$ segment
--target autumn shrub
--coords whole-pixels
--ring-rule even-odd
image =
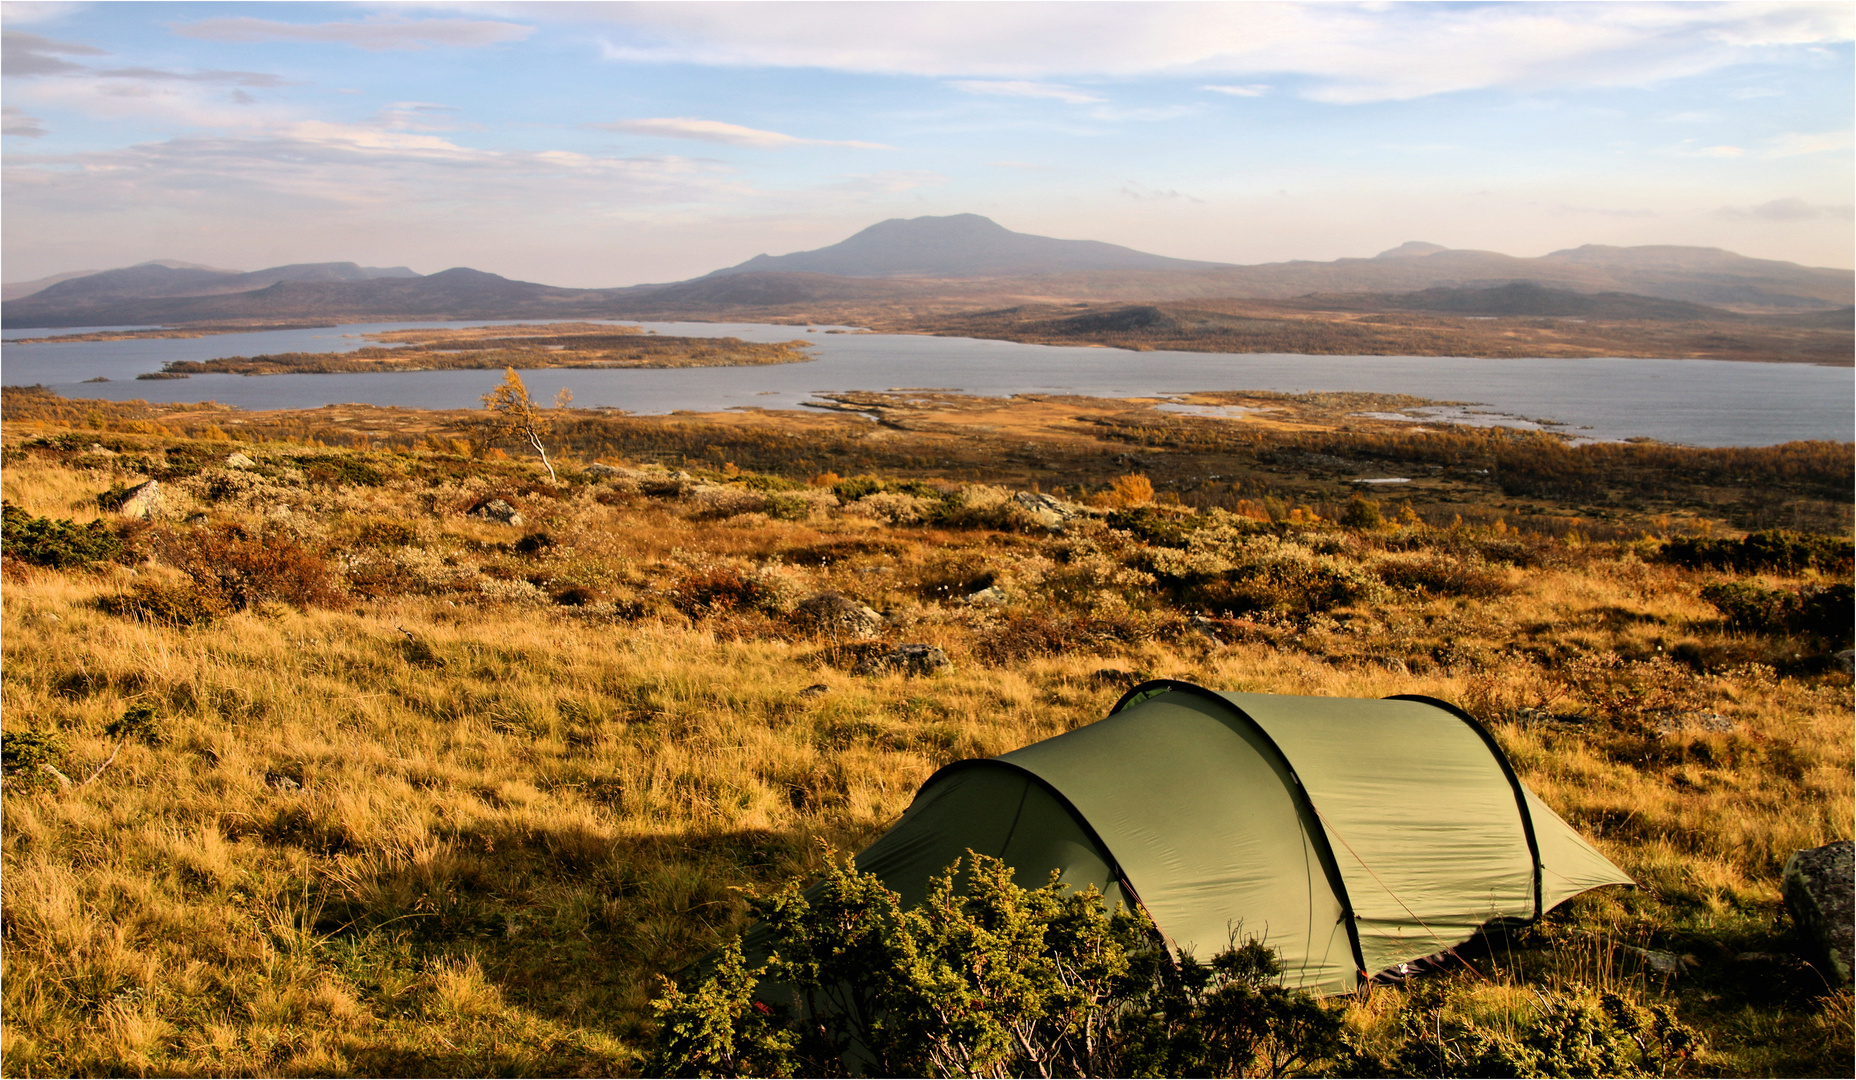
[[[298,455],[291,460],[303,471],[311,482],[331,486],[351,486],[378,487],[384,485],[392,478],[392,474],[361,457],[353,455]]]
[[[41,729],[32,727],[18,726],[0,732],[0,772],[14,789],[31,789],[48,785],[52,779],[52,773],[66,749],[62,733],[56,728]]]
[[[1339,520],[1342,525],[1351,528],[1365,530],[1375,530],[1384,526],[1385,520],[1377,502],[1356,495],[1349,503]]]
[[[752,611],[773,612],[789,605],[792,598],[790,585],[777,574],[763,570],[748,570],[738,565],[722,563],[694,567],[684,573],[668,590],[673,605],[690,617]]]
[[[1458,558],[1430,557],[1426,558],[1388,560],[1377,565],[1374,570],[1379,579],[1388,585],[1424,595],[1454,597],[1492,598],[1510,593],[1512,589],[1505,576],[1474,560]]]
[[[1684,1073],[1705,1049],[1705,1039],[1665,1005],[1642,1006],[1615,992],[1596,992],[1577,985],[1537,993],[1518,1022],[1498,1026],[1453,1013],[1444,1007],[1443,994],[1433,990],[1421,996],[1424,1007],[1410,1010],[1402,1019],[1402,1037],[1386,1062],[1383,1075],[1437,1077],[1665,1077]]]
[[[254,533],[233,522],[200,529],[168,534],[161,546],[166,560],[186,573],[200,589],[217,595],[227,610],[241,611],[267,601],[279,601],[299,607],[332,606],[342,600],[342,590],[325,556],[304,547],[291,535],[273,527]]]
[[[1191,534],[1205,524],[1204,519],[1192,514],[1160,510],[1151,506],[1144,505],[1112,511],[1105,521],[1112,528],[1126,531],[1144,544],[1166,547],[1185,547]]]
[[[1341,1009],[1282,986],[1275,953],[1254,941],[1233,947],[1207,961],[1169,954],[1143,911],[1107,907],[1093,888],[1075,892],[1054,881],[1033,890],[1016,885],[1011,869],[995,858],[973,854],[938,877],[922,904],[908,908],[874,876],[835,863],[820,886],[803,892],[797,883],[751,905],[764,922],[753,950],[766,958],[752,967],[741,943],[729,944],[715,961],[655,1000],[660,1030],[646,1073],[669,1076],[1008,1076],[1281,1075],[1323,1064],[1362,1073],[1372,1067],[1346,1043]]]
[[[1851,584],[1807,585],[1790,588],[1769,589],[1749,580],[1709,584],[1701,589],[1700,597],[1720,611],[1728,625],[1742,631],[1765,634],[1797,634],[1820,638],[1837,644],[1852,638],[1856,601]]]
[[[1179,627],[1179,618],[1169,615],[1150,615],[1132,612],[1103,616],[1039,613],[1010,614],[975,640],[974,653],[984,662],[997,665],[1011,664],[1031,657],[1092,652],[1105,646],[1138,644],[1175,633]]]
[[[1142,474],[1130,474],[1115,479],[1112,483],[1109,495],[1114,505],[1125,508],[1147,505],[1154,501],[1155,489],[1150,479]]]
[[[0,550],[8,556],[31,564],[60,569],[74,568],[117,557],[123,550],[122,538],[115,528],[102,520],[79,524],[69,520],[34,516],[10,503],[0,503]]]
[[[194,580],[176,583],[137,582],[128,593],[103,598],[99,605],[108,613],[148,622],[180,626],[199,626],[208,624],[228,614],[232,610],[218,590],[203,587]]]
[[[1683,567],[1734,571],[1749,573],[1765,571],[1793,574],[1808,570],[1848,574],[1852,570],[1853,541],[1837,537],[1793,533],[1783,530],[1763,530],[1740,539],[1680,538],[1665,543],[1660,553],[1662,559]]]

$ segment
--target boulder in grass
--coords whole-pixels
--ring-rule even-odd
[[[524,524],[523,518],[513,505],[501,498],[490,498],[480,502],[467,511],[467,516],[494,521],[513,526],[519,527]]]
[[[165,498],[158,481],[150,480],[126,491],[117,507],[117,513],[129,518],[149,519],[159,515],[165,503]]]
[[[229,468],[249,469],[256,466],[256,461],[243,453],[236,451],[225,458],[224,465]]]
[[[944,651],[938,647],[923,643],[901,644],[886,652],[869,655],[858,662],[852,673],[861,676],[877,676],[894,673],[910,676],[931,676],[951,669],[952,665]]]
[[[1845,987],[1852,986],[1852,940],[1856,918],[1856,845],[1848,840],[1794,853],[1786,864],[1782,877],[1782,893],[1795,923],[1829,963],[1828,975]]]
[[[867,640],[879,635],[884,625],[884,620],[881,614],[851,598],[829,592],[815,595],[799,603],[790,616],[791,623],[802,630],[850,640]]]

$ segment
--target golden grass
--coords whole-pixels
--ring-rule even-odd
[[[697,494],[655,497],[579,480],[551,486],[515,465],[413,472],[372,488],[300,483],[268,463],[301,447],[244,445],[271,473],[266,484],[194,498],[211,524],[282,527],[334,560],[392,556],[407,568],[404,589],[322,610],[267,603],[198,629],[135,622],[100,611],[97,600],[175,571],[156,562],[62,573],[8,564],[0,622],[5,728],[63,732],[66,773],[81,778],[110,753],[103,727],[138,700],[156,705],[163,740],[130,743],[94,784],[78,789],[7,785],[3,802],[5,1021],[0,1063],[7,1075],[607,1073],[637,1069],[658,974],[684,964],[740,927],[741,890],[816,871],[821,840],[854,851],[896,819],[927,775],[951,760],[995,754],[1099,719],[1125,688],[1105,667],[1236,690],[1369,697],[1412,692],[1459,702],[1487,719],[1531,787],[1644,884],[1578,900],[1468,983],[1457,1008],[1491,1018],[1524,1007],[1526,986],[1613,983],[1675,1004],[1711,1033],[1720,1072],[1820,1071],[1848,997],[1732,991],[1737,953],[1789,948],[1776,877],[1789,852],[1852,835],[1849,677],[1738,661],[1699,672],[1658,659],[1685,643],[1756,659],[1765,645],[1726,634],[1696,589],[1716,576],[1645,561],[1633,545],[1547,544],[1537,568],[1493,567],[1506,596],[1424,596],[1387,588],[1325,613],[1257,616],[1220,647],[1189,631],[986,664],[980,647],[1005,619],[1127,610],[1076,566],[1140,564],[1144,546],[1093,524],[1063,538],[984,527],[889,526],[841,506],[793,522],[751,510],[718,519]],[[928,680],[852,677],[843,649],[789,629],[779,605],[829,589],[888,610],[900,639],[940,643],[957,661],[953,673]],[[9,456],[5,498],[39,515],[93,517],[95,493],[128,476],[60,452]],[[1490,538],[1476,529],[1351,532],[1323,524],[1287,538],[1311,559],[1364,570],[1406,556],[1386,549],[1392,538],[1461,548]],[[719,565],[758,575],[777,593],[770,610],[684,612],[671,597],[679,579]],[[1623,968],[1612,943],[1696,953],[1702,974],[1664,986]],[[932,588],[989,569],[1008,597],[1003,612]],[[519,500],[530,524],[517,530],[462,514],[489,493]],[[1680,715],[1721,714],[1735,730],[1656,732],[1649,705]],[[1403,991],[1383,990],[1355,1010],[1367,1034],[1398,1022]],[[548,602],[566,584],[600,589],[611,601],[573,609]],[[380,547],[366,539],[393,521],[408,527],[411,545]],[[557,542],[526,555],[511,546],[528,529]],[[1159,615],[1165,595],[1122,584]]]

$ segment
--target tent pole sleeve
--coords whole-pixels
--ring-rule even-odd
[[[1535,829],[1527,803],[1525,791],[1506,754],[1483,723],[1456,705],[1430,696],[1401,694],[1389,696],[1386,700],[1406,700],[1430,705],[1451,714],[1474,730],[1485,744],[1507,778],[1515,798],[1526,841],[1533,864],[1534,920],[1538,921],[1544,912],[1543,897],[1543,867]]]
[[[1108,713],[1112,716],[1130,706],[1168,692],[1176,692],[1199,697],[1212,702],[1242,722],[1274,755],[1291,780],[1290,794],[1307,823],[1307,828],[1329,884],[1341,906],[1359,979],[1364,983],[1373,975],[1367,971],[1354,911],[1325,826],[1291,761],[1265,729],[1233,702],[1219,693],[1182,680],[1161,679],[1145,682],[1129,690]],[[1536,902],[1538,907],[1538,860],[1536,856]],[[1531,829],[1528,840],[1532,846]]]
[[[1151,914],[1128,878],[1118,858],[1089,821],[1062,792],[1036,773],[1017,764],[996,758],[967,759],[951,763],[938,770],[923,783],[918,791],[924,791],[947,774],[975,767],[1002,767],[1017,773],[1052,797],[1064,811],[1068,813],[1092,843],[1108,857],[1109,867],[1114,879],[1135,904],[1139,906],[1163,937],[1165,933],[1152,918]],[[1171,948],[1171,941],[1168,937],[1167,944]]]

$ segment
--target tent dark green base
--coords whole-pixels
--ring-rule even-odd
[[[1483,725],[1453,706],[1427,698],[1349,699],[1217,692],[1165,679],[1132,689],[1104,720],[991,759],[956,762],[930,777],[898,824],[855,858],[858,869],[876,874],[908,904],[922,899],[932,878],[970,851],[1002,858],[1027,888],[1044,884],[1053,869],[1072,887],[1096,886],[1110,902],[1139,903],[1174,947],[1207,958],[1232,942],[1256,939],[1278,951],[1287,985],[1325,994],[1350,991],[1372,975],[1458,945],[1489,924],[1530,921],[1583,890],[1632,881],[1526,789]]]

